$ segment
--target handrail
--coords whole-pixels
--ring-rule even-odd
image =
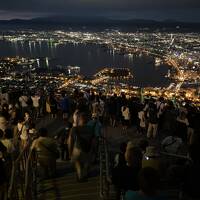
[[[103,199],[108,197],[109,196],[110,186],[109,188],[110,180],[110,175],[109,160],[109,156],[108,149],[107,140],[105,136],[105,132],[104,131],[104,136],[100,137],[99,140],[99,149],[100,167],[100,197]]]
[[[26,164],[25,179],[25,199],[36,199],[37,191],[37,154],[35,150],[31,150],[28,157]]]
[[[163,151],[159,153],[162,155],[167,156],[168,156],[176,158],[184,159],[187,160],[192,161],[191,158],[190,158],[187,156],[175,154],[164,152]]]
[[[23,149],[23,150],[19,155],[15,161],[12,161],[12,168],[11,173],[10,182],[8,190],[8,198],[11,199],[23,199],[24,197],[24,177],[26,166],[26,162],[28,157],[29,151],[29,146]],[[20,196],[21,194],[21,198]]]

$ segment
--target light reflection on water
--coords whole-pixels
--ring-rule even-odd
[[[0,41],[0,57],[15,56],[31,57],[33,58],[48,57],[53,59],[50,62],[50,66],[55,65],[61,65],[65,66],[70,65],[76,65],[81,67],[81,72],[85,75],[90,76],[95,73],[102,68],[107,66],[116,67],[128,67],[132,68],[135,78],[135,84],[138,86],[164,86],[169,84],[169,80],[164,77],[168,70],[167,66],[161,66],[155,69],[153,58],[145,56],[140,57],[133,55],[120,55],[111,50],[107,50],[103,48],[98,45],[76,44],[58,44],[42,41],[44,42],[20,42],[22,41],[14,42]]]

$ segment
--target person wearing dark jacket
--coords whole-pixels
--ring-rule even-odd
[[[114,186],[115,184],[116,192],[117,196],[116,199],[120,199],[120,194],[129,190],[133,190],[134,191],[139,189],[138,178],[138,174],[141,168],[142,162],[142,153],[139,147],[128,147],[128,145],[125,154],[126,165],[122,165],[115,169],[115,173],[113,175],[112,179]]]

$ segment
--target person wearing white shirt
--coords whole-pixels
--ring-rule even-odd
[[[138,112],[138,117],[140,121],[139,126],[139,133],[143,134],[144,133],[146,132],[145,128],[146,130],[146,119],[144,110],[140,110],[142,111]]]
[[[122,106],[121,109],[122,116],[123,118],[122,123],[124,132],[125,131],[126,131],[129,125],[130,121],[130,111],[128,106]]]
[[[21,106],[22,112],[23,115],[28,109],[28,102],[27,104],[28,100],[28,97],[25,95],[23,95],[19,97],[19,101]]]
[[[39,116],[39,108],[40,104],[39,106],[40,95],[39,97],[36,93],[33,97],[32,95],[31,97],[33,104],[33,115],[36,120]]]

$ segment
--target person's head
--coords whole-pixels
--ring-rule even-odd
[[[79,116],[79,126],[82,126],[86,124],[88,120],[88,116],[84,113],[80,113]]]
[[[171,110],[174,109],[174,103],[172,101],[168,100],[166,108],[167,110]]]
[[[129,147],[131,148],[126,148],[125,156],[125,160],[126,160],[128,166],[140,167],[142,163],[142,156],[143,158],[141,150],[139,147]]]
[[[163,102],[164,101],[164,97],[161,96],[159,99],[160,102]]]
[[[2,109],[4,111],[8,111],[8,104],[3,104]]]
[[[95,113],[93,113],[92,116],[92,120],[96,121],[98,119],[98,115]]]
[[[25,112],[25,118],[29,118],[30,116],[28,112]]]
[[[48,135],[48,130],[45,128],[40,128],[38,132],[39,136],[43,137],[47,137]]]
[[[62,91],[61,94],[62,97],[64,98],[66,94],[65,91]]]
[[[157,192],[159,185],[159,175],[157,171],[157,170],[154,169],[150,167],[145,167],[147,168],[143,168],[140,172],[139,175],[138,179],[139,177],[139,185],[140,189],[144,194],[146,196],[155,196]]]

